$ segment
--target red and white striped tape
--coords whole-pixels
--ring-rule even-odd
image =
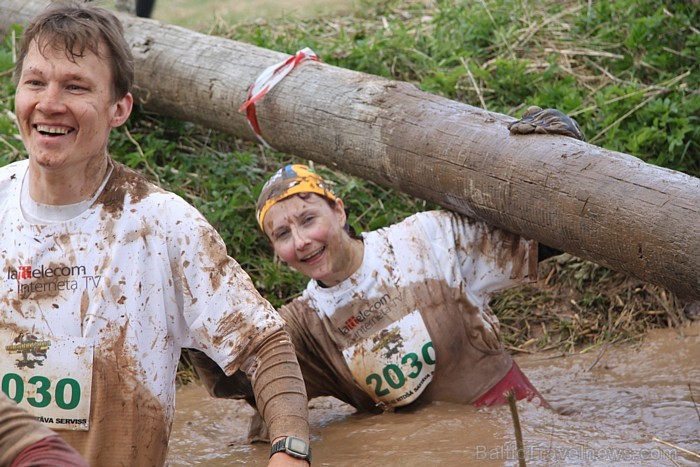
[[[299,51],[293,56],[286,60],[275,65],[269,67],[260,74],[249,88],[247,99],[240,108],[238,112],[246,111],[246,115],[250,125],[259,140],[267,147],[271,147],[262,136],[255,109],[255,103],[261,99],[277,84],[302,62],[306,60],[320,61],[317,56],[311,49],[307,47]]]

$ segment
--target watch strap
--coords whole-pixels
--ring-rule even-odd
[[[305,460],[311,464],[311,450],[308,443],[298,438],[290,437],[285,437],[272,444],[270,457],[279,452],[284,452],[292,457]],[[293,445],[297,444],[305,446],[305,452],[293,449]]]

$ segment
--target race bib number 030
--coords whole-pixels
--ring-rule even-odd
[[[92,340],[78,337],[51,338],[31,333],[13,333],[8,330],[0,330],[0,389],[18,404],[37,417],[38,420],[54,430],[89,430],[89,421],[94,347]]]

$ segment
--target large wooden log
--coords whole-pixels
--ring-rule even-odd
[[[510,136],[506,126],[511,118],[420,91],[414,86],[307,60],[258,103],[257,110],[263,136],[275,148],[408,193],[512,231],[611,268],[668,288],[680,297],[700,300],[700,179],[645,163],[637,158],[564,137],[548,136]],[[288,55],[143,19],[120,15],[136,59],[137,71],[135,95],[148,109],[249,139],[256,139],[244,115],[237,111],[246,98],[247,88],[264,68],[286,59]],[[15,23],[24,24],[47,4],[47,0],[4,0],[0,6],[0,29]]]

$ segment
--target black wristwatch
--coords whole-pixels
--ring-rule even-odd
[[[298,438],[290,436],[281,439],[272,445],[270,457],[278,452],[283,452],[295,458],[305,460],[311,464],[311,450],[308,442]]]

